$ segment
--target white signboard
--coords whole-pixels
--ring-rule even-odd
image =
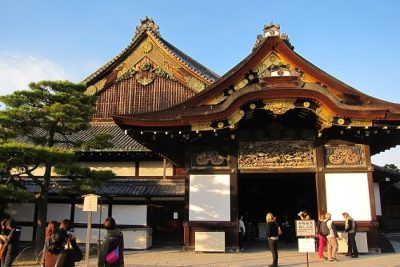
[[[89,195],[84,195],[84,200],[83,211],[88,211],[97,212],[97,202],[98,196],[93,194],[87,194]]]
[[[313,238],[299,238],[298,241],[299,252],[303,252],[305,253],[310,252],[314,252],[316,251],[315,246],[315,239]]]
[[[296,220],[296,236],[313,236],[316,234],[315,225],[315,221],[313,220]]]

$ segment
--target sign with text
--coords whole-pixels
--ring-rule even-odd
[[[310,252],[314,252],[316,251],[315,246],[315,239],[313,238],[299,238],[298,241],[299,252],[303,252],[306,253]]]
[[[313,220],[296,220],[296,236],[315,236],[315,221]]]
[[[87,194],[89,195],[84,195],[84,198],[83,211],[88,211],[97,212],[97,204],[98,196],[93,194]]]

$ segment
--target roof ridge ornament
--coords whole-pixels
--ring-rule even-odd
[[[136,28],[135,34],[133,38],[134,39],[138,36],[143,32],[148,31],[150,31],[158,37],[161,37],[159,30],[159,26],[155,23],[153,19],[146,16],[144,19],[140,20],[140,23]]]
[[[263,28],[263,34],[261,34],[257,35],[256,43],[255,44],[253,48],[254,51],[261,43],[261,42],[270,37],[277,36],[281,38],[292,50],[294,50],[294,46],[291,45],[289,38],[287,33],[282,33],[284,34],[280,35],[280,25],[278,24],[274,24],[272,21],[269,25],[265,24]]]

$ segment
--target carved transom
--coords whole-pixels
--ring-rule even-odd
[[[285,141],[270,141],[248,142],[241,142],[239,145],[239,152],[238,161],[240,169],[257,169],[280,168],[306,168],[315,167],[315,151],[311,142],[307,141]]]

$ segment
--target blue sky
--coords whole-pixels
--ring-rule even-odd
[[[393,0],[377,1],[368,0],[306,1],[235,1],[204,0],[200,1],[178,0],[163,1],[147,0],[128,1],[76,0],[0,0],[0,94],[6,94],[18,89],[26,89],[28,82],[46,79],[66,79],[76,82],[81,81],[119,53],[128,45],[140,20],[147,16],[153,18],[160,28],[161,36],[190,56],[221,75],[226,72],[250,53],[257,35],[261,33],[263,25],[272,22],[280,24],[282,33],[286,32],[295,47],[295,51],[317,66],[346,83],[372,96],[400,104],[399,85],[398,81],[399,73],[400,52],[398,47],[400,43],[400,1]],[[373,161],[377,164],[393,163],[400,167],[400,148],[375,156]]]

